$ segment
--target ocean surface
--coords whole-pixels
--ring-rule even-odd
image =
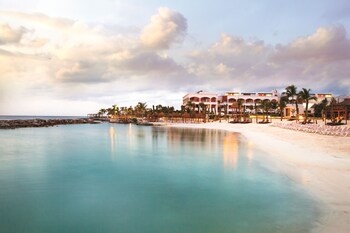
[[[310,231],[320,212],[317,201],[313,200],[302,185],[295,183],[266,162],[266,156],[238,134],[215,130],[167,128],[104,123],[96,125],[68,125],[46,128],[27,128],[11,130],[0,130],[0,232],[53,233],[71,232],[128,233],[270,233],[278,232],[291,233],[304,233]]]

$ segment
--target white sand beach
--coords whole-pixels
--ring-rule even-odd
[[[293,180],[305,186],[316,199],[326,207],[322,218],[317,221],[314,232],[329,233],[350,233],[350,137],[345,137],[322,135],[289,130],[266,125],[254,124],[231,124],[224,122],[215,122],[213,123],[191,124],[172,124],[171,127],[203,128],[210,129],[221,129],[240,133],[255,146],[259,149],[267,152],[268,156],[268,161],[273,162],[278,169]]]

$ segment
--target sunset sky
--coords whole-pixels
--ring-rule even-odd
[[[227,91],[260,91],[283,90],[287,85],[294,84],[299,87],[311,88],[313,92],[329,92],[339,95],[350,95],[350,0],[326,1],[319,0],[299,1],[260,0],[242,1],[227,0],[205,1],[166,1],[154,0],[144,1],[130,0],[126,1],[110,0],[91,1],[85,0],[58,1],[46,0],[5,0],[0,2],[0,114],[51,115],[85,115],[115,104],[122,106],[135,105],[138,101],[147,102],[149,106],[157,104],[180,106],[183,95],[187,92],[201,90],[220,93]]]

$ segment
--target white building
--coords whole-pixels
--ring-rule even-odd
[[[200,104],[203,103],[206,105],[208,111],[217,114],[219,106],[222,114],[226,111],[227,114],[231,114],[237,111],[239,101],[245,112],[255,112],[255,107],[260,105],[264,101],[269,101],[273,103],[278,103],[281,97],[285,96],[285,93],[280,94],[275,90],[269,92],[227,92],[221,95],[201,91],[194,93],[189,93],[183,97],[183,106],[187,106],[188,101],[194,104],[194,111],[200,111]],[[329,102],[333,97],[333,95],[329,93],[321,93],[317,94],[311,94],[311,96],[317,97],[317,100],[310,100],[308,108],[309,113],[313,114],[313,108],[310,108],[315,104],[320,103],[326,98]],[[295,104],[287,104],[284,110],[284,116],[289,117],[296,116],[296,109]],[[302,115],[305,113],[306,103],[298,103],[299,114]]]
[[[314,104],[318,104],[322,102],[325,98],[329,103],[333,97],[333,95],[329,93],[321,93],[319,94],[311,94],[311,96],[314,96],[318,99],[316,100],[311,100],[309,101],[308,110],[309,114],[313,114],[314,112],[313,108],[311,108]],[[296,116],[297,113],[295,104],[287,104],[287,105],[284,110],[284,116],[287,117]],[[299,116],[300,115],[304,115],[305,113],[306,107],[306,103],[298,103]],[[282,93],[282,96],[286,94],[284,93]]]
[[[186,106],[188,102],[192,102],[195,106],[195,111],[200,111],[200,107],[199,105],[200,103],[204,103],[209,111],[210,112],[212,112],[217,113],[218,101],[217,103],[218,97],[218,95],[213,93],[209,93],[201,91],[198,91],[200,92],[186,94],[183,98],[183,106]]]
[[[254,110],[256,106],[260,105],[262,102],[266,100],[277,103],[279,101],[279,97],[277,91],[273,91],[271,92],[227,92],[219,97],[219,105],[224,109],[228,108],[227,109],[227,113],[229,114],[233,112],[236,107],[237,109],[237,103],[239,100],[242,104],[242,107],[246,109],[245,110],[249,112]]]

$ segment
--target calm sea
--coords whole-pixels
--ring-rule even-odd
[[[309,232],[319,215],[318,203],[311,198],[301,185],[295,183],[270,166],[264,159],[264,154],[237,134],[214,130],[169,128],[111,124],[106,123],[97,125],[68,125],[46,128],[30,128],[0,131],[0,232],[57,233],[67,232],[136,233],[268,233],[278,232],[289,233]]]

